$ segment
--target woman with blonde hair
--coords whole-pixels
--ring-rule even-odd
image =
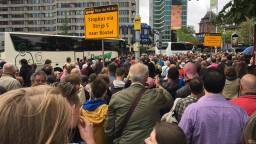
[[[6,93],[0,96],[0,142],[6,144],[59,144],[63,144],[68,143],[68,131],[71,126],[71,120],[72,122],[71,113],[71,109],[70,105],[67,101],[62,95],[59,89],[48,86],[41,85],[36,87],[19,89],[12,91]],[[80,124],[79,126],[81,135],[83,139],[88,140],[87,143],[94,144],[94,140],[90,139],[87,133],[90,131],[89,127],[86,121],[84,120],[80,120]]]
[[[68,129],[70,125],[70,114],[71,116],[70,106],[58,90],[49,87],[43,86],[38,86],[40,87],[20,89],[6,93],[0,97],[0,139],[1,143],[10,144],[16,143],[19,144],[34,144],[57,143],[67,143],[68,141],[67,137]]]

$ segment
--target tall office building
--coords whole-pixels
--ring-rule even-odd
[[[135,0],[0,0],[0,32],[25,32],[55,34],[60,34],[67,33],[71,35],[75,35],[80,36],[84,35],[84,13],[83,11],[85,7],[104,6],[102,5],[119,4],[119,16],[120,34],[120,38],[124,38],[128,41],[131,41],[132,34],[132,30],[131,30],[136,12],[136,4]]]
[[[168,11],[170,12],[170,6],[168,7],[167,1],[171,1],[169,0],[150,0],[149,2],[150,6],[149,11],[150,9],[149,14],[150,15],[149,20],[150,24],[153,29],[154,30],[159,32],[159,35],[160,41],[169,41],[171,37],[170,31],[170,27],[167,26],[170,26],[170,13],[168,13]]]
[[[158,31],[160,35],[160,40],[163,42],[167,42],[172,41],[172,31],[176,31],[175,30],[187,25],[187,0],[150,0],[150,8],[149,12],[150,16],[149,20],[150,24],[154,30]]]

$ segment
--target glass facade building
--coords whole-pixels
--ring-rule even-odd
[[[164,42],[168,42],[172,41],[171,22],[172,5],[174,4],[177,5],[177,4],[182,5],[182,14],[181,18],[182,22],[182,26],[187,26],[187,0],[150,0],[149,2],[150,6],[149,11],[150,19],[149,17],[149,22],[153,29],[154,30],[159,32],[160,41]]]

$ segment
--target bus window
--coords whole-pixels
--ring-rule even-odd
[[[75,40],[73,38],[67,37],[56,37],[56,50],[59,51],[72,51],[74,48]]]
[[[15,34],[10,34],[12,41],[14,45],[15,50],[18,51],[29,51],[30,49],[29,47],[33,46],[32,45],[32,40],[29,40],[32,38],[28,38],[31,36],[26,35],[28,36],[24,36]]]
[[[108,40],[104,41],[105,48],[104,46],[104,48],[109,51],[120,51],[121,47],[121,45],[120,41],[111,40]]]
[[[186,50],[191,51],[193,50],[193,44],[186,43],[186,45],[185,43]]]
[[[168,43],[162,43],[162,46],[158,48],[160,49],[158,50],[166,50],[168,46]]]
[[[14,47],[16,51],[101,51],[102,49],[102,40],[87,40],[82,37],[74,37],[56,36],[42,35],[14,34],[10,34]],[[126,42],[122,43],[122,40],[117,40],[107,39],[109,40],[104,40],[104,47],[105,51],[115,51],[120,52],[121,48],[124,47],[125,43]]]
[[[0,33],[0,52],[3,52],[4,50],[4,33]]]
[[[186,48],[184,44],[180,43],[172,43],[171,48],[171,50],[176,51],[182,51],[186,50]]]

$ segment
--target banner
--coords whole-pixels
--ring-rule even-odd
[[[176,30],[181,28],[182,26],[182,5],[172,5],[171,10],[172,8],[171,13],[171,30]]]
[[[97,55],[91,54],[91,58],[96,59],[101,59],[99,58],[103,59],[101,58],[107,59],[111,59],[112,55],[112,52],[107,52],[109,53],[105,53],[102,57],[102,55]]]

